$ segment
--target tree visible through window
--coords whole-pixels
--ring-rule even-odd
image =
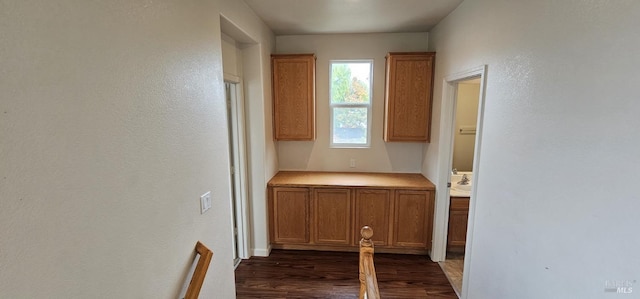
[[[365,147],[369,145],[369,128],[371,109],[371,94],[372,60],[359,60],[357,61],[331,61],[330,90],[331,126],[331,145],[334,147]]]

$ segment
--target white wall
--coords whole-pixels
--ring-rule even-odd
[[[270,56],[275,50],[275,38],[273,34],[253,12],[247,9],[247,5],[242,1],[230,0],[223,3],[222,14],[233,23],[236,28],[251,39],[260,42],[256,44],[247,44],[242,50],[242,69],[244,84],[246,114],[248,122],[247,127],[248,148],[250,181],[251,221],[251,241],[252,255],[266,256],[270,250],[268,235],[268,217],[266,205],[267,201],[266,184],[278,170],[278,163],[275,143],[273,138],[272,123],[271,77]]]
[[[469,267],[464,270],[468,280],[467,298],[609,298],[617,295],[603,293],[606,281],[638,280],[640,265],[638,229],[638,213],[640,205],[637,189],[640,140],[640,105],[636,87],[640,85],[638,73],[640,40],[636,24],[640,18],[640,1],[514,1],[478,0],[464,2],[430,33],[430,49],[437,51],[432,141],[426,152],[423,173],[437,177],[436,160],[446,155],[437,152],[440,136],[442,98],[442,81],[444,77],[486,64],[488,68],[480,164],[478,172],[472,244],[468,256]],[[636,298],[639,285],[635,283],[632,294],[617,297]]]
[[[226,74],[241,78],[243,66],[242,65],[242,53],[237,42],[233,38],[226,34],[222,33],[221,38],[221,45],[223,64],[223,70],[224,74]]]
[[[223,30],[227,30],[233,37],[223,33],[222,38],[223,67],[225,73],[239,77],[243,83],[244,90],[245,118],[247,146],[249,196],[248,200],[249,206],[247,210],[249,221],[249,255],[268,256],[270,251],[270,244],[268,238],[268,216],[266,202],[266,184],[277,171],[277,156],[275,152],[275,143],[273,139],[272,120],[270,56],[274,49],[275,40],[274,36],[268,41],[259,44],[232,20],[227,20],[225,16],[221,19]]]
[[[111,1],[95,2],[63,0],[59,1],[3,1],[0,10],[0,73],[0,228],[0,298],[177,298],[192,262],[196,240],[201,240],[215,252],[201,295],[206,298],[233,298],[235,292],[232,260],[227,130],[220,130],[226,126],[222,68],[219,14],[224,12],[263,43],[267,58],[274,36],[243,2],[230,0],[210,1]],[[199,196],[210,189],[213,194],[213,209],[200,215]]]
[[[316,118],[317,140],[308,142],[294,141],[281,141],[277,142],[279,166],[281,170],[349,171],[390,172],[420,172],[424,143],[385,143],[382,139],[384,101],[385,55],[390,52],[426,51],[428,46],[428,33],[398,33],[396,34],[355,34],[333,35],[297,35],[276,37],[276,53],[315,53],[317,58],[316,65]],[[373,108],[371,139],[371,147],[367,149],[344,149],[330,148],[329,99],[329,59],[374,59],[373,90],[372,104]],[[353,157],[356,161],[356,168],[350,168],[348,162]]]
[[[477,123],[480,83],[459,83],[456,95],[456,108],[455,117],[456,123],[454,129],[453,167],[460,171],[472,171],[473,167],[473,160],[476,134],[460,134],[460,127],[475,127]]]

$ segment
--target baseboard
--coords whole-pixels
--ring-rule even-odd
[[[270,245],[265,249],[257,248],[253,248],[252,251],[252,256],[268,257],[271,251],[271,245]]]

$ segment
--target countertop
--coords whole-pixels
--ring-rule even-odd
[[[268,183],[268,187],[291,187],[295,186],[324,187],[369,187],[392,188],[420,190],[435,190],[435,185],[421,174],[417,173],[378,173],[356,172],[328,172],[306,171],[279,171]]]
[[[470,191],[461,191],[455,190],[452,188],[450,188],[449,191],[450,197],[470,197]]]

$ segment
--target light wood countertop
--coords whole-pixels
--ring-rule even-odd
[[[376,173],[354,172],[326,172],[304,171],[279,171],[268,183],[268,187],[368,187],[391,188],[421,190],[435,190],[435,185],[421,174],[417,173]]]

